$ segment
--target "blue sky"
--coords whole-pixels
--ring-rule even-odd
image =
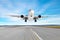
[[[19,25],[39,25],[52,24],[59,24],[60,26],[60,0],[0,0],[0,25],[16,25],[14,24]],[[22,15],[20,14],[28,15],[28,11],[29,9],[33,9],[35,12],[35,16],[38,16],[40,14],[43,16],[47,16],[49,17],[39,19],[38,22],[35,23],[34,21],[28,21],[26,24],[23,19],[22,21],[20,18],[15,18],[7,16],[8,15]]]

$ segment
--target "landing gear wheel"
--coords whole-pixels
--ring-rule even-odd
[[[27,22],[27,20],[24,21]]]
[[[37,22],[36,18],[35,21],[36,22]]]

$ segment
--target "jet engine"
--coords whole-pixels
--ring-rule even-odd
[[[21,15],[21,18],[25,17],[23,16],[25,15]]]
[[[41,18],[41,15],[38,15],[38,18]]]

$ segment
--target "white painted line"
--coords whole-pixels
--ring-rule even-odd
[[[34,31],[31,29],[32,32],[37,36],[39,40],[44,40],[39,36],[38,35],[35,31]]]

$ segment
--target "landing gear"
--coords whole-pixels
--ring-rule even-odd
[[[27,22],[26,18],[25,21],[26,22]]]
[[[36,22],[37,22],[36,18],[35,21]]]
[[[28,18],[26,16],[25,18],[25,22],[27,22]]]
[[[34,17],[34,21],[37,22],[36,18],[37,19],[38,18]]]

